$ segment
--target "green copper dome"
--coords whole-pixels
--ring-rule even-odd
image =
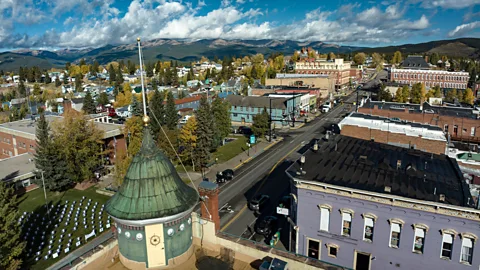
[[[125,220],[143,220],[160,218],[172,216],[186,211],[192,208],[197,202],[199,198],[197,193],[194,189],[183,182],[179,176],[170,160],[165,156],[155,144],[148,128],[144,129],[142,145],[140,150],[134,157],[132,162],[129,167],[123,182],[119,190],[107,203],[106,210],[112,217]]]

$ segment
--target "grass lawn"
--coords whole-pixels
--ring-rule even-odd
[[[239,136],[233,141],[229,142],[223,146],[219,147],[213,154],[212,152],[212,159],[218,158],[218,162],[221,163],[227,161],[236,156],[247,149],[247,145],[245,144],[250,140],[244,136]]]
[[[25,212],[32,213],[30,219],[23,219],[23,232],[22,239],[26,234],[30,226],[29,235],[26,240],[28,244],[25,250],[23,268],[34,269],[45,269],[65,256],[64,249],[66,248],[68,241],[71,237],[70,254],[76,247],[77,237],[80,237],[81,241],[80,247],[85,244],[85,235],[92,232],[94,225],[97,236],[101,234],[99,231],[99,221],[102,221],[104,232],[109,230],[106,226],[108,217],[106,211],[103,211],[100,220],[98,217],[101,207],[110,197],[99,194],[95,192],[95,187],[83,191],[72,189],[65,192],[47,192],[47,198],[50,206],[50,212],[51,224],[48,224],[48,216],[44,205],[45,201],[43,190],[40,188],[25,194],[20,197],[20,202],[19,208],[21,213]],[[51,255],[46,261],[43,256],[47,255],[49,245],[53,246],[51,247],[52,255],[61,244],[61,251],[59,257],[53,259]],[[91,203],[86,212],[86,218],[87,228],[84,227],[83,220],[83,211],[89,199],[91,199]],[[74,220],[77,207],[81,208],[78,218],[78,226],[74,231],[75,222]],[[60,215],[67,199],[69,202],[62,220],[60,222]],[[67,223],[67,215],[74,200],[76,203],[71,214],[71,217]],[[40,250],[41,254],[37,256],[36,253],[41,245],[41,241],[45,243]],[[86,197],[81,207],[78,206],[83,195]],[[61,230],[65,228],[64,237],[60,241]],[[93,212],[93,205],[98,202],[97,209]],[[55,238],[51,239],[52,231],[55,231]],[[41,238],[43,230],[45,234],[44,240]],[[38,262],[34,259],[38,257],[42,258]],[[90,218],[95,211],[94,219]],[[37,227],[39,232],[34,234]],[[69,239],[68,233],[72,235]],[[92,236],[88,241],[93,240]],[[41,222],[45,216],[45,221]],[[53,243],[48,243],[52,239]],[[94,220],[94,224],[90,223]],[[35,235],[34,239],[31,235]],[[54,227],[58,224],[57,228]]]

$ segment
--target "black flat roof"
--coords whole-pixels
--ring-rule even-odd
[[[446,200],[442,203],[459,206],[475,207],[471,194],[456,161],[445,155],[440,155],[422,152],[418,150],[408,149],[340,135],[331,136],[329,141],[319,141],[319,149],[316,153],[311,149],[305,153],[304,175],[296,175],[300,167],[299,160],[286,170],[291,176],[299,180],[318,182],[361,190],[394,195],[421,200],[439,202],[439,195],[444,194]],[[391,192],[384,191],[386,186],[391,187]],[[396,164],[400,164],[398,170]]]
[[[373,109],[375,105],[378,106],[378,109],[387,110],[401,111],[408,107],[410,113],[422,113],[427,110],[434,111],[432,112],[440,115],[458,117],[464,118],[477,119],[477,115],[473,114],[473,108],[460,107],[444,106],[435,106],[431,105],[427,102],[422,104],[422,110],[420,104],[394,103],[396,102],[386,102],[367,100],[362,107],[369,108]]]

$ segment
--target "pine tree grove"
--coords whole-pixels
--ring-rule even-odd
[[[165,117],[166,125],[168,129],[172,130],[176,128],[178,123],[178,116],[177,111],[175,107],[175,103],[173,95],[171,91],[169,91],[167,95],[167,98],[165,110]]]
[[[196,132],[197,137],[196,140],[196,147],[194,150],[194,155],[196,163],[201,169],[205,168],[209,162],[210,158],[210,150],[212,146],[213,140],[213,127],[214,125],[210,105],[207,100],[206,96],[202,96],[198,110],[196,112],[197,127]]]

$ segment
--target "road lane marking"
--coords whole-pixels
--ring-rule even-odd
[[[248,203],[235,215],[235,216],[220,229],[221,232],[222,230],[222,232],[227,228],[237,219],[238,219],[239,216],[246,210]]]

